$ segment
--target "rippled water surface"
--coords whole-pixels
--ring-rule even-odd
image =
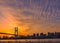
[[[18,40],[0,40],[0,43],[60,43],[60,39],[20,39]]]

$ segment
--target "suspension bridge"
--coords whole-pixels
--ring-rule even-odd
[[[14,30],[14,34],[8,33],[6,33],[0,32],[0,34],[10,35],[14,35],[16,38],[18,35],[18,27],[15,27]]]

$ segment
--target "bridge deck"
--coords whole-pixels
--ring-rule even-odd
[[[7,33],[0,32],[0,34],[12,35],[16,35],[15,34]]]

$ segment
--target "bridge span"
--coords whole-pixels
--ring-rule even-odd
[[[10,35],[14,35],[16,34],[6,33],[0,32],[0,34]]]
[[[15,27],[14,30],[14,34],[2,32],[0,32],[0,34],[11,35],[18,36],[18,27]]]

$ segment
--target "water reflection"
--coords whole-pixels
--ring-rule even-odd
[[[60,43],[60,39],[21,39],[19,40],[0,40],[0,43]]]

